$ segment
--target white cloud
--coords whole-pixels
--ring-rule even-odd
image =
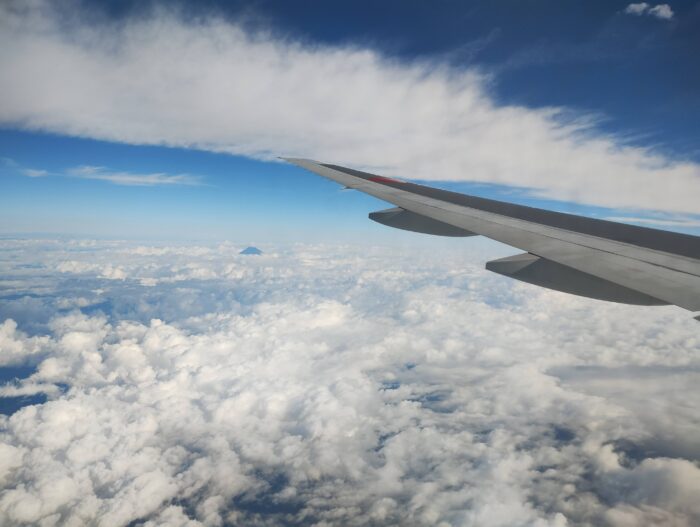
[[[104,167],[86,166],[82,166],[67,170],[67,174],[71,176],[86,179],[91,179],[105,181],[119,185],[134,186],[184,185],[195,186],[202,184],[200,177],[186,174],[172,175],[164,173],[157,173],[143,174],[120,171],[112,171]]]
[[[127,275],[123,268],[116,266],[108,265],[102,270],[101,277],[114,280],[122,280],[126,279]]]
[[[15,321],[11,319],[6,319],[0,325],[0,367],[20,363],[25,363],[30,361],[36,356],[47,351],[47,347],[49,339],[43,336],[28,337],[25,333],[17,330],[17,325]]]
[[[88,262],[75,260],[68,260],[58,263],[56,269],[57,271],[63,273],[80,273],[92,271],[98,268],[96,264]]]
[[[697,213],[700,190],[700,167],[694,162],[672,159],[596,131],[591,117],[551,108],[536,109],[498,105],[489,95],[489,78],[481,73],[423,61],[403,63],[361,47],[329,47],[305,44],[264,32],[252,32],[216,17],[193,20],[161,10],[151,17],[107,25],[61,19],[52,4],[4,3],[0,20],[1,124],[136,144],[158,144],[231,153],[272,160],[279,156],[308,157],[366,168],[389,175],[436,180],[475,180],[537,188],[545,196],[615,207],[623,206]]]
[[[649,4],[645,2],[639,3],[632,3],[627,6],[625,10],[625,13],[637,15],[641,15],[645,13],[649,10]]]
[[[632,3],[627,6],[624,12],[630,14],[641,16],[646,14],[660,19],[669,20],[673,18],[674,14],[671,8],[668,4],[660,4],[652,7],[651,5],[645,2],[639,3]]]
[[[0,325],[0,348],[14,364],[33,355],[38,370],[24,382],[4,387],[0,395],[48,393],[49,401],[0,418],[0,522],[119,525],[142,519],[148,525],[270,525],[274,524],[548,526],[663,524],[694,525],[700,517],[697,502],[700,450],[692,439],[700,433],[697,323],[680,309],[621,306],[577,298],[518,283],[484,272],[471,242],[449,252],[338,246],[265,247],[260,259],[237,255],[242,246],[135,246],[124,242],[0,241],[5,256],[3,276],[23,271],[8,294],[41,294],[49,307],[65,297],[84,311],[55,311],[42,336],[28,334],[10,320]],[[106,264],[123,270],[128,280],[102,278]],[[74,262],[61,273],[46,273],[60,262]],[[150,287],[139,288],[141,279],[153,279]],[[101,298],[104,313],[92,307]]]
[[[201,176],[185,174],[150,173],[146,174],[123,171],[117,171],[104,167],[86,165],[70,168],[63,172],[52,172],[42,169],[24,168],[15,162],[5,163],[25,176],[34,178],[52,176],[63,176],[104,181],[123,186],[171,186],[175,185],[198,186],[203,184]]]
[[[60,388],[53,384],[48,384],[25,382],[20,385],[13,385],[9,384],[0,386],[0,397],[22,397],[48,393],[54,395],[58,395],[60,392]]]
[[[45,177],[49,175],[48,171],[40,169],[23,169],[22,172],[25,176],[34,178],[37,177]]]
[[[661,19],[669,20],[669,19],[673,18],[674,14],[671,8],[668,4],[661,4],[649,9],[649,14]]]

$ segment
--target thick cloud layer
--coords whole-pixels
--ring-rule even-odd
[[[124,525],[139,518],[148,525],[517,525],[695,525],[700,519],[700,448],[697,443],[700,366],[697,324],[682,309],[619,306],[576,298],[517,283],[485,272],[469,253],[323,246],[264,247],[264,256],[241,256],[234,244],[205,247],[137,246],[123,242],[2,241],[3,323],[0,327],[0,356],[3,365],[35,364],[35,374],[4,387],[1,395],[47,392],[47,403],[25,407],[0,421],[0,524]]]
[[[246,31],[244,27],[216,17],[193,18],[158,9],[152,16],[107,24],[84,12],[71,13],[71,2],[47,3],[37,0],[30,2],[3,2],[0,8],[0,124],[135,144],[161,144],[233,153],[269,160],[278,156],[307,157],[377,170],[388,175],[437,180],[474,180],[537,188],[542,195],[601,205],[699,213],[700,168],[696,163],[666,158],[647,149],[626,145],[623,139],[601,135],[592,125],[595,118],[553,108],[536,109],[498,105],[489,95],[489,78],[481,72],[428,62],[399,63],[375,51],[359,47],[325,47],[302,43],[274,34]]]

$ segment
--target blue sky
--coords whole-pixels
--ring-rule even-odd
[[[659,17],[650,11],[657,3],[626,13],[628,2],[381,2],[318,2],[301,9],[286,2],[197,2],[166,11],[157,3],[107,2],[103,4],[68,2],[69,10],[44,14],[15,10],[17,21],[3,32],[17,44],[0,59],[20,71],[8,84],[0,117],[0,220],[2,234],[35,233],[132,238],[233,239],[241,241],[404,240],[403,236],[365,220],[367,212],[384,207],[381,202],[359,194],[339,191],[336,185],[274,160],[275,154],[308,156],[421,180],[454,190],[601,217],[659,220],[659,227],[698,233],[698,212],[691,203],[700,173],[700,66],[697,54],[700,19],[700,3],[670,2],[671,16]],[[185,71],[190,50],[195,64],[216,55],[230,70],[233,90],[216,92],[213,107],[141,104],[147,98],[162,99],[156,89],[187,101],[222,82],[213,75],[192,93],[168,81]],[[541,140],[523,148],[523,161],[506,146],[472,165],[471,160],[489,147],[487,142],[468,153],[470,135],[449,144],[450,130],[480,111],[493,113],[500,126],[477,134],[499,140],[507,134],[517,149],[532,120],[533,137],[544,134]],[[285,83],[305,93],[329,80],[303,69],[307,59],[334,69],[357,60],[359,66],[348,74],[367,94],[344,81],[298,105]],[[423,92],[394,107],[381,101],[383,83],[359,79],[371,67],[374,77],[405,77],[398,89],[410,90],[413,68],[422,68]],[[78,65],[72,52],[96,55],[97,62],[113,58],[110,51],[92,51],[88,25],[105,35],[106,46],[145,48],[120,58],[102,74]],[[252,75],[260,75],[269,102],[280,99],[279,126],[264,97],[249,105],[245,86]],[[45,89],[21,68],[26,62],[67,64],[47,73]],[[161,27],[163,40],[183,52],[182,71],[152,35],[154,26]],[[264,64],[269,45],[284,67],[247,65],[247,75],[236,77],[247,57]],[[222,37],[214,47],[194,45],[216,30],[244,35],[232,43]],[[138,85],[142,55],[148,71],[163,67],[163,77]],[[350,99],[361,111],[323,115],[328,99],[337,108]],[[407,125],[386,128],[383,121],[414,118],[418,123],[401,137]],[[23,38],[46,40],[47,48],[27,51]],[[423,103],[436,134],[420,130]],[[285,74],[298,67],[310,90]],[[122,91],[104,77],[114,74],[129,85]],[[219,123],[210,124],[207,115],[231,112]],[[458,107],[473,98],[479,99],[472,110]],[[41,17],[55,27],[47,31],[36,21]],[[630,173],[617,183],[618,172],[630,166]],[[132,184],[156,174],[150,185]],[[599,155],[589,170],[581,163]],[[363,64],[365,51],[374,58]],[[236,86],[244,86],[238,102]]]

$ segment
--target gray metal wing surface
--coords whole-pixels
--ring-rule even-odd
[[[574,294],[611,301],[644,305],[674,304],[691,311],[700,311],[700,237],[562,213],[466,195],[384,177],[336,165],[320,163],[312,160],[287,158],[285,160],[350,188],[358,190],[393,204],[395,208],[370,214],[370,218],[392,227],[445,236],[459,236],[482,235],[525,251],[526,253],[487,263],[486,269],[534,284]]]

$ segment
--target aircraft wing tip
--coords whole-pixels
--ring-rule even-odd
[[[292,164],[298,165],[306,163],[319,164],[318,162],[313,160],[304,158],[286,157],[279,157],[277,158]]]

